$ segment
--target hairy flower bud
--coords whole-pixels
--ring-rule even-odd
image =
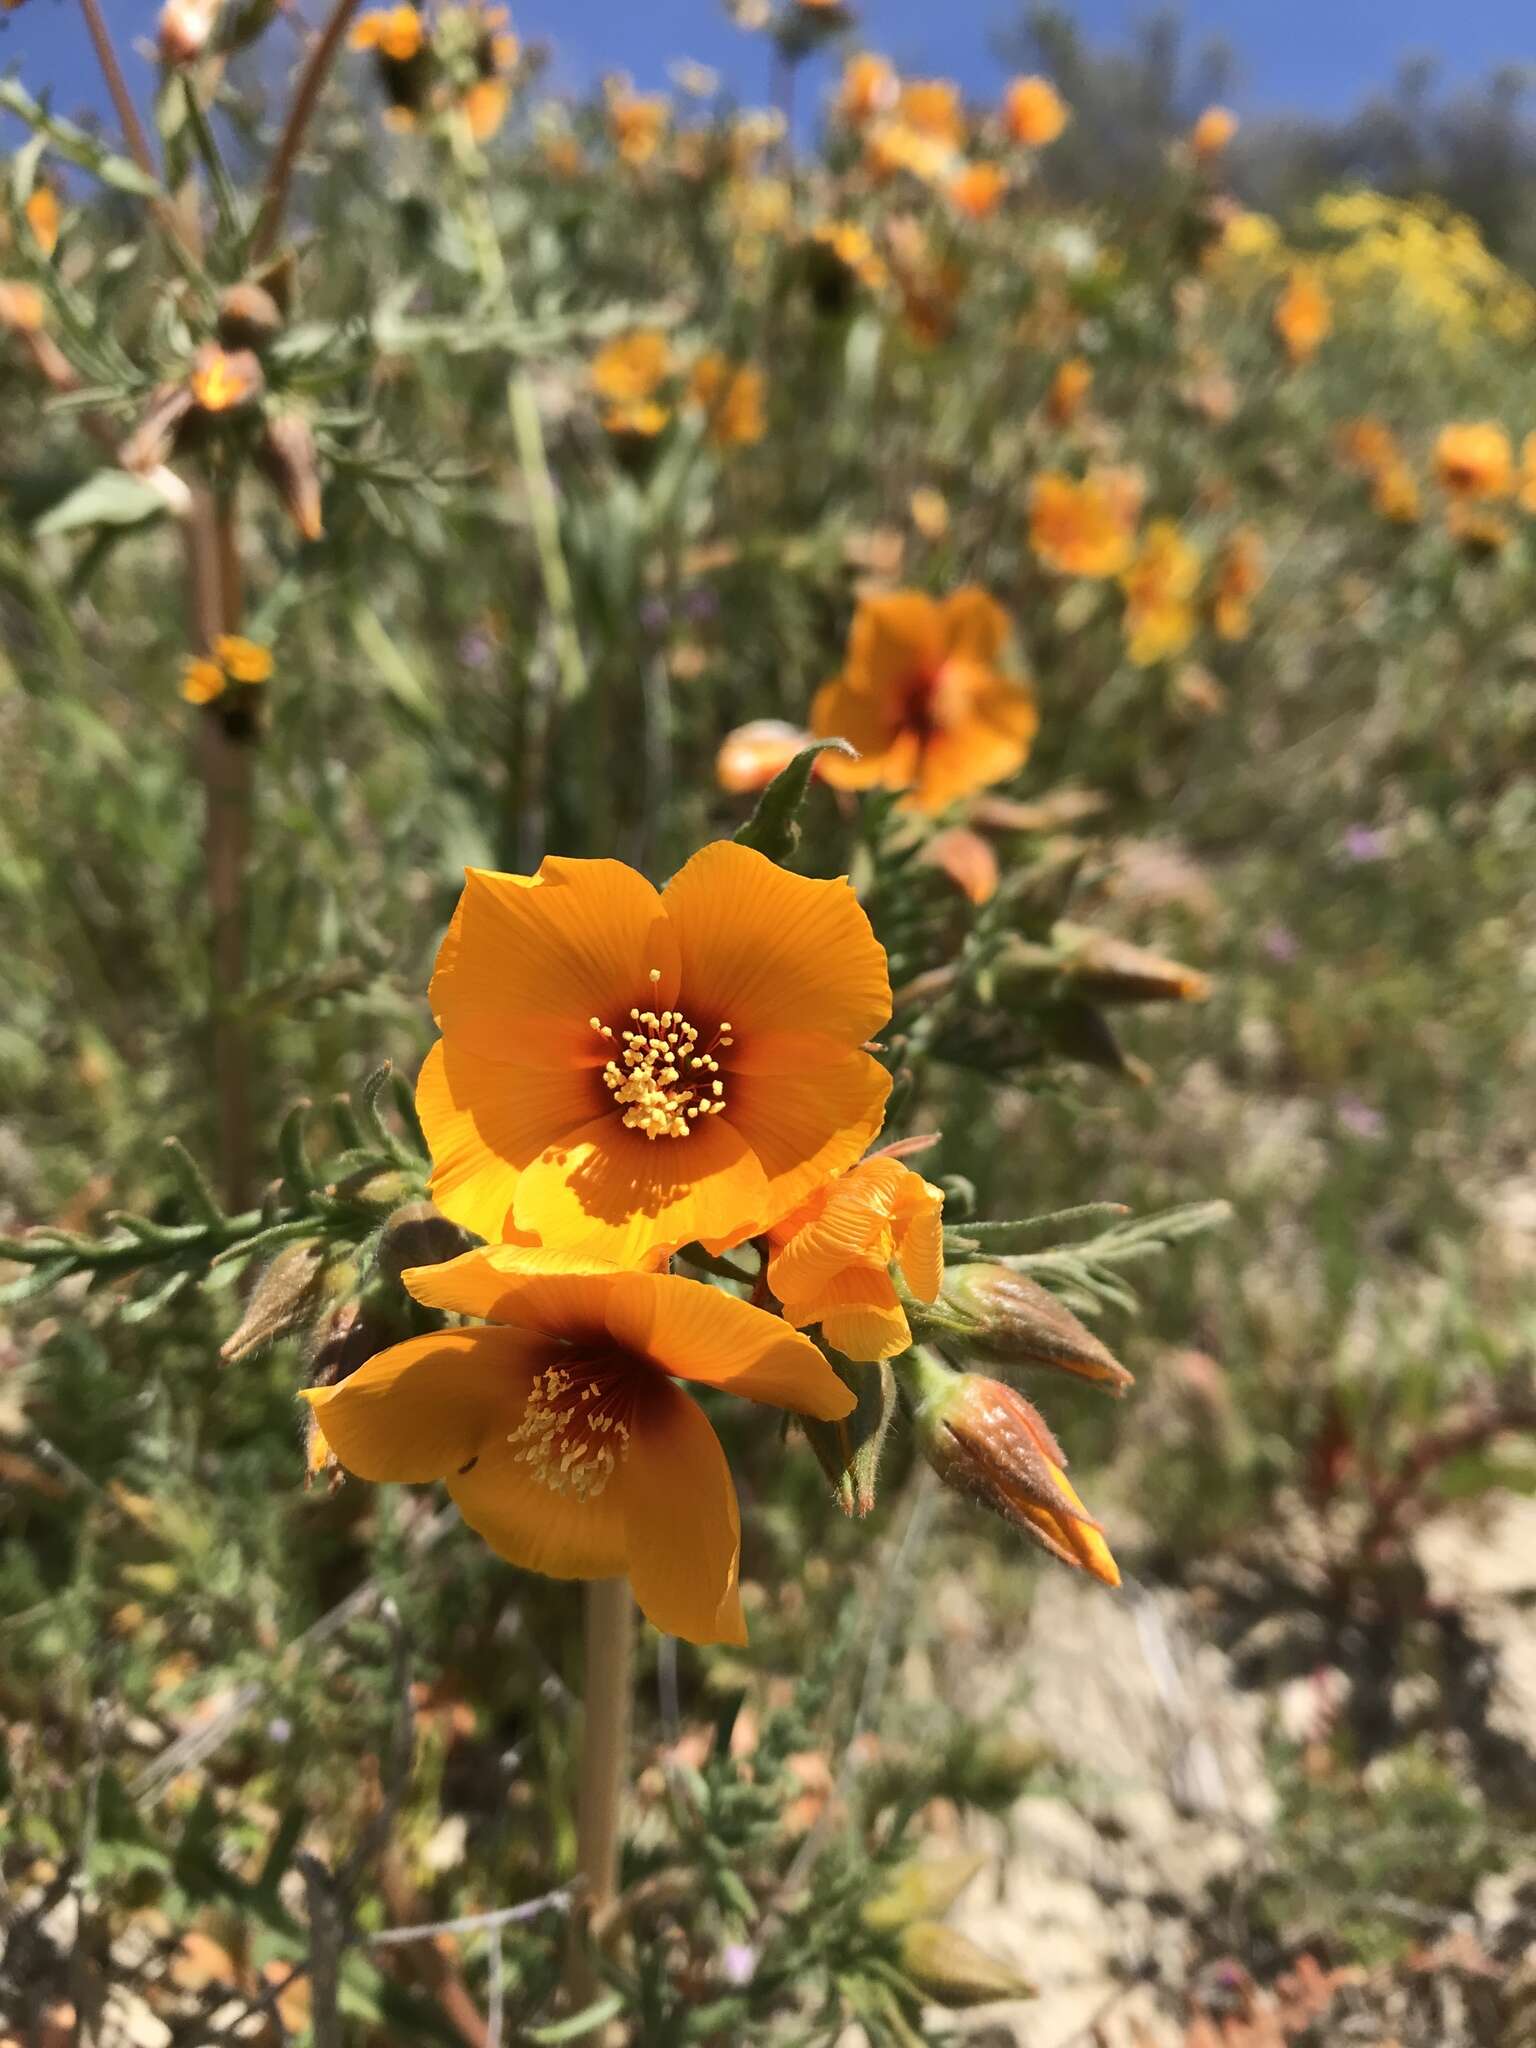
[[[405,1270],[442,1263],[469,1249],[473,1241],[470,1234],[445,1218],[430,1200],[420,1200],[397,1207],[383,1227],[378,1254],[378,1270],[382,1276],[397,1283]]]
[[[935,1921],[925,1920],[906,1927],[900,1942],[900,1964],[906,1975],[929,2000],[948,2009],[956,2010],[1000,2000],[1034,1997],[1034,1986],[1006,1963],[990,1955],[968,1937]]]
[[[961,1894],[985,1866],[986,1858],[978,1853],[915,1860],[900,1866],[889,1889],[868,1902],[861,1915],[865,1925],[875,1931],[899,1930],[919,1921],[936,1919],[949,1911]]]
[[[284,316],[275,298],[263,285],[247,280],[229,287],[221,294],[218,305],[217,329],[219,342],[227,349],[261,349],[280,334],[284,325]]]
[[[221,1347],[220,1357],[227,1362],[241,1362],[282,1337],[307,1327],[314,1315],[319,1301],[326,1249],[319,1240],[304,1240],[285,1247],[262,1272],[249,1299],[241,1323]]]
[[[920,1349],[904,1364],[901,1372],[914,1405],[917,1437],[924,1456],[946,1485],[983,1503],[1061,1562],[1086,1571],[1111,1587],[1120,1584],[1120,1574],[1101,1532],[1065,1476],[1065,1459],[1039,1412],[1011,1387],[975,1374],[957,1374]]]
[[[1183,964],[1104,933],[1061,923],[1052,936],[1063,972],[1076,991],[1098,1002],[1204,1001],[1211,989],[1208,977]]]
[[[995,1364],[1043,1366],[1096,1382],[1119,1395],[1134,1381],[1105,1345],[1068,1309],[1043,1287],[1005,1265],[978,1262],[947,1266],[934,1322],[924,1331],[938,1342],[951,1341],[963,1346],[967,1354]],[[922,1309],[909,1311],[916,1322],[922,1321]]]

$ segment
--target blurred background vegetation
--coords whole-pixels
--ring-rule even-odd
[[[1176,1249],[1096,1325],[1140,1382],[1114,1409],[1062,1392],[1052,1408],[1131,1579],[1119,1622],[893,1464],[869,1522],[844,1521],[805,1445],[736,1434],[753,1644],[740,1654],[647,1643],[627,1895],[636,1940],[586,2035],[622,2014],[636,2042],[940,2038],[954,2024],[992,2041],[1521,2043],[1532,2024],[1531,1568],[1536,760],[1535,477],[1519,446],[1536,424],[1536,144],[1520,73],[1446,100],[1421,71],[1344,123],[1265,123],[1205,157],[1186,138],[1227,77],[1164,22],[1106,54],[1049,8],[999,38],[1000,73],[1047,72],[1073,113],[1059,141],[1025,151],[977,104],[957,147],[1010,179],[978,219],[937,178],[872,170],[867,133],[834,111],[813,145],[686,76],[646,147],[622,86],[577,105],[544,96],[536,50],[506,65],[506,117],[486,136],[439,106],[392,130],[371,56],[338,63],[302,144],[277,332],[260,339],[261,422],[303,421],[306,473],[244,469],[236,500],[242,633],[273,652],[271,680],[188,704],[185,507],[154,464],[118,460],[211,333],[292,87],[250,6],[237,36],[163,72],[153,146],[168,194],[202,179],[212,237],[179,263],[115,140],[47,125],[10,91],[0,277],[46,306],[0,305],[0,1231],[177,1230],[191,1214],[163,1139],[217,1167],[229,1032],[249,1059],[251,1183],[298,1170],[278,1131],[304,1097],[314,1157],[344,1156],[373,1228],[409,1178],[409,1122],[335,1109],[387,1058],[410,1077],[431,1035],[424,986],[466,863],[530,869],[544,852],[617,855],[660,877],[751,808],[715,775],[725,736],[749,720],[804,726],[864,590],[981,583],[1013,617],[1042,725],[1023,775],[954,819],[1000,858],[1004,886],[978,907],[885,806],[811,787],[801,862],[864,888],[900,978],[966,962],[1003,926],[1055,945],[1086,927],[1208,974],[1210,1001],[1104,1013],[1057,977],[1009,1010],[1028,1040],[941,1045],[913,1110],[958,1217],[1229,1200],[1229,1223]],[[556,2003],[580,1649],[568,1589],[510,1573],[423,1493],[306,1485],[294,1394],[368,1276],[340,1262],[297,1333],[221,1361],[257,1264],[97,1274],[0,1257],[0,2013],[18,2041],[315,2040],[308,1973],[316,1915],[344,1920],[343,2039],[580,2039]],[[1150,663],[1129,659],[1118,582],[1053,572],[1030,537],[1033,478],[1122,468],[1200,558],[1185,642]],[[249,766],[251,854],[239,985],[218,985],[208,896],[210,732]],[[916,1849],[987,1860],[958,1917],[1016,1972],[988,1982],[966,1949],[921,1956],[890,1885]],[[667,337],[656,431],[612,432],[592,364],[636,328]],[[702,353],[762,372],[763,433],[731,439],[688,389]],[[1465,491],[1435,452],[1446,425],[1487,420],[1507,436],[1508,474]],[[803,33],[876,42],[875,26],[793,0],[767,27],[782,102]],[[379,1933],[552,1896],[494,1932],[381,1945]],[[198,489],[231,459],[219,423],[162,457]],[[1299,276],[1323,294],[1328,332],[1301,346],[1283,310]],[[1098,1932],[1067,1940],[1050,1902],[1077,1884]],[[1057,381],[1068,360],[1092,372],[1070,407]],[[75,368],[49,380],[39,330]],[[1229,566],[1256,535],[1254,589]],[[294,510],[320,487],[323,535]]]

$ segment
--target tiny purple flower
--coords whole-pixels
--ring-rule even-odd
[[[1354,1136],[1368,1140],[1380,1139],[1386,1132],[1386,1121],[1380,1112],[1352,1093],[1338,1097],[1335,1104],[1335,1113],[1340,1126]]]
[[[1290,965],[1300,956],[1300,943],[1290,928],[1280,925],[1271,925],[1264,932],[1261,942],[1264,951],[1271,960],[1280,965]]]
[[[494,647],[490,637],[482,628],[474,628],[465,632],[458,641],[457,654],[461,665],[471,669],[483,669],[489,665],[494,655]]]
[[[1377,829],[1356,823],[1347,830],[1343,842],[1343,850],[1347,858],[1356,863],[1371,863],[1387,858],[1388,850],[1385,836]]]
[[[721,1954],[721,1969],[725,1980],[733,1986],[740,1987],[750,1983],[755,1974],[758,1961],[757,1951],[749,1944],[740,1942],[727,1943]]]
[[[658,596],[650,596],[643,601],[639,615],[642,629],[651,636],[658,637],[666,632],[670,622],[670,609],[665,599]]]

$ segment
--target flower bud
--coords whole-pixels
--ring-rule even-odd
[[[1100,1530],[1065,1477],[1065,1460],[1042,1416],[1020,1395],[1006,1385],[975,1374],[957,1374],[920,1349],[901,1368],[914,1407],[917,1436],[924,1455],[946,1485],[979,1500],[1061,1562],[1086,1571],[1111,1587],[1120,1584],[1120,1574]]]
[[[293,413],[276,415],[267,421],[255,452],[255,462],[275,491],[302,538],[310,543],[324,537],[318,459],[313,433],[303,416]]]
[[[1034,1986],[1007,1964],[990,1955],[968,1937],[936,1921],[919,1921],[905,1929],[900,1942],[900,1966],[915,1986],[931,2001],[952,2011],[1001,2000],[1016,2000],[1035,1996]]]
[[[159,17],[157,32],[158,53],[163,66],[174,67],[190,63],[202,54],[211,36],[220,8],[221,0],[166,0]]]
[[[402,1205],[391,1214],[382,1230],[377,1261],[379,1274],[396,1283],[407,1269],[443,1263],[468,1249],[473,1241],[468,1233],[450,1221],[427,1199]]]
[[[891,1887],[868,1902],[860,1914],[865,1925],[875,1931],[899,1930],[919,1921],[936,1919],[948,1912],[965,1889],[985,1866],[986,1858],[976,1853],[910,1861],[897,1871]]]
[[[160,386],[151,396],[148,406],[135,428],[119,449],[118,458],[123,468],[135,474],[147,474],[162,467],[175,449],[179,435],[193,408],[192,392],[184,383]]]
[[[1077,991],[1095,1001],[1113,1003],[1160,1001],[1203,1001],[1209,996],[1211,983],[1206,976],[1178,962],[1107,934],[1061,923],[1053,936],[1063,973]]]
[[[938,1320],[927,1333],[940,1343],[947,1339],[962,1345],[967,1353],[996,1365],[1041,1365],[1104,1385],[1119,1395],[1133,1383],[1133,1377],[1098,1338],[1051,1293],[1022,1274],[1000,1264],[977,1262],[947,1266],[938,1308]],[[922,1321],[921,1307],[909,1311],[914,1321]]]
[[[229,287],[221,294],[218,305],[217,330],[219,342],[227,349],[261,349],[283,332],[284,316],[272,294],[260,284],[247,280]]]
[[[247,1304],[241,1323],[220,1349],[220,1358],[227,1362],[241,1362],[282,1337],[308,1326],[319,1302],[326,1250],[320,1240],[303,1240],[285,1247],[262,1272]]]

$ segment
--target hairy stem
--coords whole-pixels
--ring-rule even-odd
[[[250,262],[259,263],[274,249],[285,217],[293,175],[302,144],[328,74],[359,0],[337,0],[303,71],[268,170],[260,213],[250,246]]]
[[[100,69],[120,125],[126,145],[137,167],[149,178],[158,182],[158,172],[148,139],[123,75],[111,37],[97,0],[80,0],[81,9]]]

